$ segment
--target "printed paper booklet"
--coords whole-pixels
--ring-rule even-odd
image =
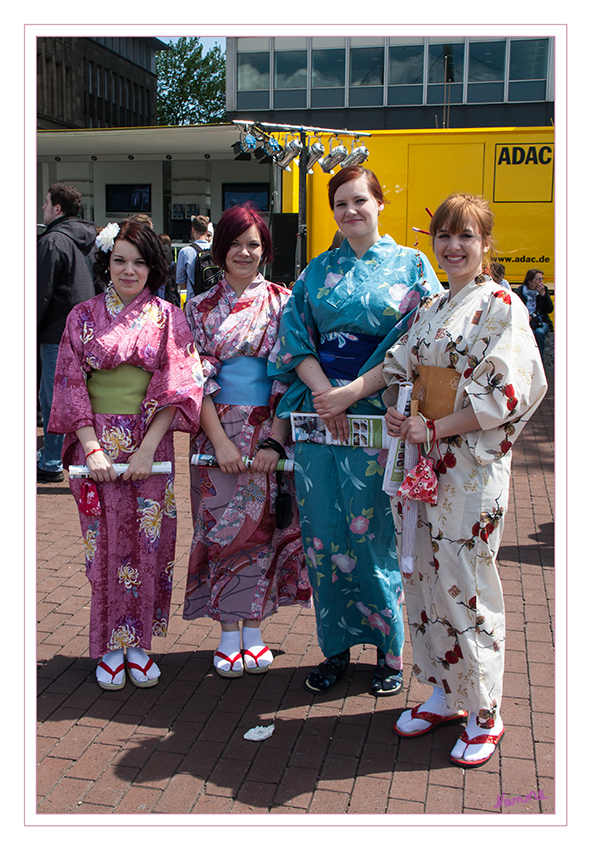
[[[391,440],[387,433],[384,416],[348,416],[349,428],[349,440],[345,442],[332,437],[323,420],[315,413],[291,412],[292,440],[332,445],[349,446],[367,448],[386,449],[390,446]]]

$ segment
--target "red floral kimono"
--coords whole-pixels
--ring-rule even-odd
[[[114,649],[130,646],[150,650],[152,636],[166,636],[170,606],[176,533],[173,432],[197,430],[203,387],[202,368],[183,312],[151,294],[147,288],[126,308],[110,286],[105,293],[74,307],[68,317],[57,360],[52,411],[48,430],[66,434],[62,454],[64,467],[85,463],[83,448],[75,434],[80,427],[93,425],[100,445],[115,463],[125,463],[138,448],[156,412],[171,405],[177,409],[174,418],[153,459],[173,462],[172,474],[155,474],[143,481],[100,482],[96,484],[103,512],[98,516],[79,515],[85,547],[86,573],[91,585],[90,657],[99,657]],[[92,370],[112,370],[126,363],[151,374],[139,414],[93,413],[87,385]],[[78,503],[84,479],[70,478],[70,488]]]

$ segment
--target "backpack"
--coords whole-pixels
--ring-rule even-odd
[[[197,255],[194,267],[193,291],[195,296],[200,294],[210,289],[222,279],[224,274],[223,269],[213,263],[211,251],[209,248],[202,249],[194,243],[190,245],[195,251]]]

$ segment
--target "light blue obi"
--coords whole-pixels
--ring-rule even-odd
[[[215,403],[251,406],[268,406],[269,404],[273,379],[267,376],[267,358],[243,356],[239,356],[224,361],[221,370],[215,379],[221,389],[212,396]]]

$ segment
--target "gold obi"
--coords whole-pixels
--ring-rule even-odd
[[[91,370],[87,378],[87,388],[93,413],[117,415],[138,415],[141,411],[141,405],[145,398],[147,389],[152,377],[152,373],[130,364],[124,363],[114,369],[106,370]]]
[[[461,375],[456,370],[450,367],[434,367],[418,365],[419,375],[414,379],[412,398],[418,401],[419,411],[427,420],[436,420],[453,413]]]

